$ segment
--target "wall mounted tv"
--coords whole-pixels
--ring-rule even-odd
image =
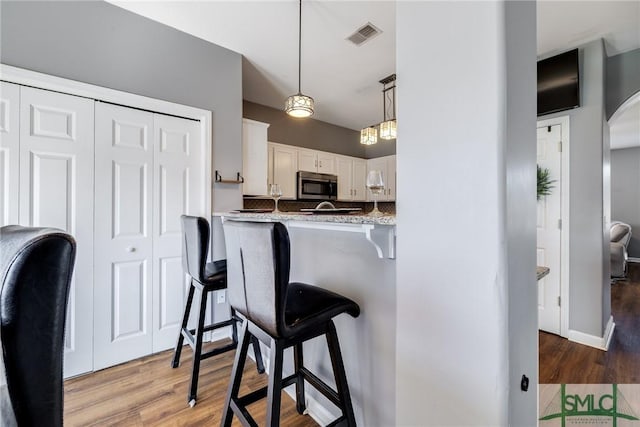
[[[569,109],[575,108],[580,106],[580,86],[579,69],[578,48],[537,62],[537,115],[539,116]]]

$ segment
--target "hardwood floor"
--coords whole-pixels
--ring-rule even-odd
[[[630,264],[628,279],[619,281],[611,287],[611,302],[612,312],[616,326],[608,352],[571,342],[555,335],[543,332],[539,332],[539,383],[608,383],[640,383],[640,264]]]
[[[235,352],[229,352],[201,361],[197,405],[191,409],[187,403],[187,393],[191,371],[191,349],[187,346],[183,351],[180,368],[170,369],[172,351],[167,351],[66,381],[64,385],[65,395],[64,426],[219,426]],[[318,426],[308,415],[299,415],[296,411],[294,402],[287,394],[283,394],[281,410],[281,426]],[[267,376],[258,374],[252,361],[248,359],[241,389],[241,395],[266,385]],[[266,405],[264,400],[251,405],[250,410],[258,423],[264,425],[266,414]],[[235,416],[233,426],[240,426],[239,422]]]

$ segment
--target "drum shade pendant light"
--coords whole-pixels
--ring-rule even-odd
[[[287,98],[285,105],[285,112],[290,116],[299,118],[310,117],[314,112],[314,99],[301,93],[301,6],[302,0],[299,0],[299,36],[298,40],[299,44],[298,55],[298,93]]]
[[[395,111],[395,86],[396,75],[393,74],[379,82],[383,84],[383,117],[384,121],[380,124],[380,138],[387,140],[395,139],[397,136],[397,125]]]

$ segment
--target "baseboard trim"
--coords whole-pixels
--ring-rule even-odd
[[[317,423],[321,426],[326,426],[330,424],[340,416],[332,413],[326,406],[322,405],[319,401],[312,397],[306,391],[305,395],[306,413]],[[296,398],[295,393],[295,386],[290,386],[285,389],[285,392],[292,398],[295,403]]]
[[[632,257],[628,257],[627,261],[633,263],[640,263],[640,258]]]
[[[568,337],[569,340],[574,342],[596,348],[604,351],[608,350],[613,333],[615,328],[615,324],[611,315],[604,332],[603,337],[596,336],[573,330],[569,330]]]
[[[211,331],[211,335],[209,339],[210,342],[214,342],[220,340],[228,338],[232,338],[232,328],[231,326],[227,326]]]

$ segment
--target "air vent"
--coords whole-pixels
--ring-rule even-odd
[[[347,39],[357,46],[361,45],[365,42],[373,38],[382,32],[382,31],[369,22],[358,29],[351,35]]]

